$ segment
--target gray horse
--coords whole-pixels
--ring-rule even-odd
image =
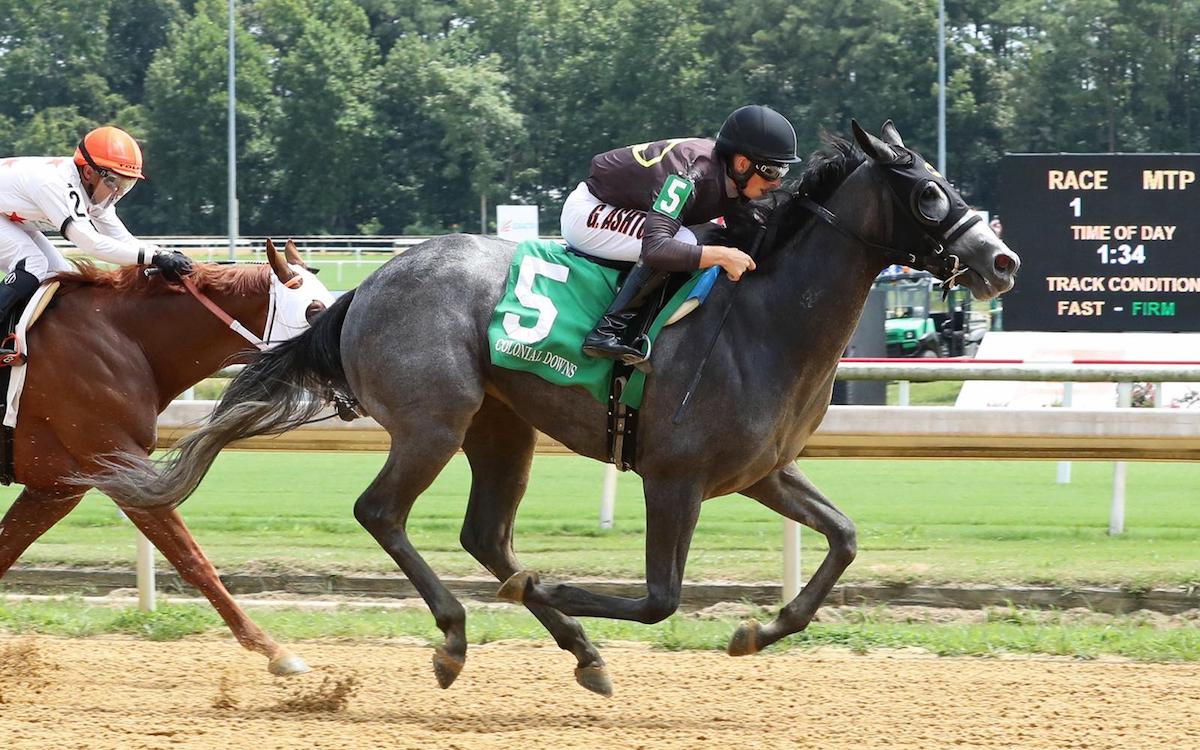
[[[636,599],[605,595],[572,585],[544,583],[518,563],[512,548],[513,520],[526,487],[538,429],[584,456],[606,461],[605,408],[581,389],[555,387],[529,374],[491,366],[486,328],[504,288],[514,245],[487,237],[458,235],[435,238],[390,261],[321,316],[309,332],[262,355],[234,380],[210,421],[157,464],[139,456],[115,456],[107,474],[86,479],[124,504],[142,507],[179,504],[194,490],[221,448],[234,439],[286,431],[309,419],[338,391],[350,393],[393,437],[386,465],[355,504],[355,515],[419,590],[445,637],[432,659],[439,684],[449,687],[465,663],[465,611],[413,547],[405,531],[410,507],[461,447],[474,476],[460,542],[502,582],[501,597],[524,603],[577,662],[576,679],[593,692],[612,694],[603,660],[574,617],[586,615],[658,623],[677,609],[690,542],[704,499],[739,492],[827,537],[829,552],[803,590],[768,623],[742,622],[732,637],[729,654],[748,655],[803,629],[856,553],[855,526],[801,474],[794,461],[828,409],[835,372],[877,273],[901,258],[988,299],[1011,289],[1019,261],[935,169],[906,147],[890,121],[879,139],[853,124],[856,144],[833,137],[808,165],[792,198],[771,213],[755,271],[734,284],[719,283],[702,308],[658,336],[641,412],[637,472],[642,476],[646,509],[646,595]],[[723,325],[687,412],[678,425],[672,419],[717,329]]]

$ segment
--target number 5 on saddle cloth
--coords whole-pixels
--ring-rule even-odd
[[[621,273],[616,267],[601,265],[552,241],[530,240],[519,243],[510,266],[507,288],[495,310],[488,330],[491,364],[504,368],[529,372],[557,385],[582,387],[599,402],[609,406],[610,451],[618,468],[631,468],[636,428],[636,409],[640,406],[646,373],[608,359],[590,358],[581,352],[582,341],[615,298]],[[707,294],[719,269],[713,268],[682,280],[682,285],[668,283],[631,327],[646,337],[649,347],[662,328],[698,306]]]

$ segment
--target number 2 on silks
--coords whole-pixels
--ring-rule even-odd
[[[514,293],[517,299],[524,307],[537,311],[538,317],[533,327],[522,326],[520,316],[514,313],[504,313],[502,324],[507,335],[513,340],[529,345],[539,342],[548,336],[559,312],[550,298],[533,291],[533,285],[537,276],[543,276],[554,281],[565,283],[571,270],[566,266],[549,262],[531,255],[522,260],[517,280],[514,286]]]
[[[692,192],[694,187],[692,181],[677,175],[669,175],[662,188],[653,206],[653,210],[674,219],[678,219],[681,212]]]

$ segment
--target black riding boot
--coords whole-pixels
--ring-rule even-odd
[[[36,276],[24,270],[23,260],[0,282],[0,325],[4,324],[12,312],[20,305],[25,303],[36,291],[40,284]],[[8,336],[0,344],[0,367],[14,364],[18,357],[15,347],[15,338]]]
[[[645,353],[624,340],[630,324],[649,297],[659,289],[670,273],[651,269],[639,262],[631,270],[610,306],[596,326],[584,339],[582,350],[588,356],[620,360],[628,364],[635,365],[645,360]]]

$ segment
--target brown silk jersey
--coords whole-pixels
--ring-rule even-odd
[[[614,207],[647,211],[641,258],[647,266],[671,272],[698,269],[701,247],[675,240],[674,236],[681,226],[702,223],[730,213],[738,199],[727,195],[725,165],[716,152],[714,141],[699,137],[659,141],[620,148],[599,154],[592,159],[590,174],[586,182],[589,191],[598,199]],[[651,208],[668,178],[674,175],[690,180],[694,188],[676,219],[655,211]]]

